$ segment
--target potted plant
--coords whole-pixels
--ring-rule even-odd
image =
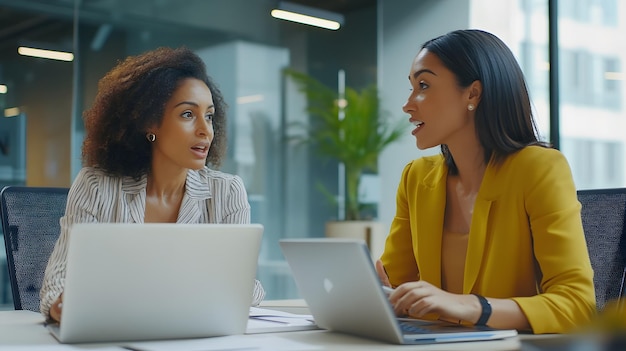
[[[359,186],[362,175],[367,172],[376,172],[379,155],[387,146],[400,138],[405,133],[406,123],[393,123],[384,112],[380,110],[380,99],[376,85],[372,84],[360,90],[349,87],[345,89],[344,99],[340,101],[338,92],[306,74],[288,68],[284,73],[295,82],[298,87],[307,97],[307,111],[311,118],[311,123],[297,123],[291,127],[305,131],[295,140],[312,145],[319,156],[337,161],[343,164],[345,168],[345,207],[344,221],[362,221],[361,212],[364,207],[359,198]],[[343,118],[340,118],[340,108],[343,108]]]

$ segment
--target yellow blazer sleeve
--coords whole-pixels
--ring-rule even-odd
[[[587,324],[595,311],[595,296],[592,270],[585,240],[580,213],[581,206],[577,198],[575,186],[568,163],[563,155],[555,150],[531,147],[516,167],[516,177],[524,182],[524,201],[532,235],[534,256],[540,270],[539,294],[531,297],[518,297],[514,299],[526,315],[534,333],[555,333],[571,331]]]

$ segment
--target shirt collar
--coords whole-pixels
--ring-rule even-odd
[[[207,167],[202,168],[204,169],[196,170],[188,170],[186,180],[186,194],[190,199],[205,200],[212,197],[211,188],[209,182],[209,171]],[[131,177],[123,177],[122,182],[122,189],[124,193],[136,195],[145,190],[147,186],[147,176],[145,173],[141,178],[137,180]]]

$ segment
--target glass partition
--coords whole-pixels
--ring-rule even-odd
[[[343,2],[320,2],[326,9],[342,12],[346,17],[345,26],[336,32],[273,19],[269,14],[276,0],[218,0],[214,1],[140,0],[132,1],[0,0],[0,123],[0,185],[69,186],[81,166],[80,149],[84,131],[80,114],[91,104],[96,93],[98,80],[122,58],[161,46],[187,46],[200,54],[229,104],[229,149],[222,171],[239,174],[245,181],[252,210],[252,220],[265,225],[265,234],[259,258],[258,276],[265,286],[268,299],[296,298],[298,293],[278,245],[279,238],[324,236],[324,222],[336,218],[337,211],[315,185],[322,182],[329,191],[337,192],[337,163],[320,159],[307,147],[297,148],[287,143],[288,125],[295,121],[308,121],[305,98],[280,73],[286,67],[308,73],[329,86],[338,86],[338,71],[345,72],[347,86],[360,88],[383,79],[405,85],[406,77],[387,76],[379,70],[377,60],[382,28],[399,31],[404,22],[387,27],[380,24],[379,0],[354,0]],[[626,155],[624,67],[626,46],[616,39],[625,31],[626,3],[618,0],[559,0],[561,127],[562,149],[570,162],[578,188],[626,186]],[[466,0],[468,27],[486,29],[501,37],[513,50],[527,78],[542,139],[549,137],[548,30],[547,0]],[[50,60],[19,55],[16,48],[29,45],[73,52],[73,61]],[[425,2],[399,1],[403,11],[423,12],[433,8]],[[0,290],[0,304],[11,308],[5,274],[0,276],[3,286]],[[382,189],[379,181],[369,184],[371,195],[395,190],[395,186]],[[447,16],[433,20],[442,24]],[[449,6],[460,8],[455,0]]]
[[[626,108],[626,90],[624,86],[626,59],[626,47],[622,38],[626,30],[626,2],[618,0],[567,0],[558,2],[559,63],[560,77],[559,87],[561,104],[560,111],[562,149],[569,161],[573,171],[576,184],[579,189],[625,187],[626,183]]]
[[[338,70],[345,67],[351,72],[352,84],[363,85],[373,82],[376,76],[375,36],[376,0],[350,1],[343,4],[326,4],[327,9],[345,14],[347,26],[337,32],[274,19],[269,14],[277,2],[272,0],[164,1],[140,0],[129,2],[114,1],[0,0],[0,106],[14,117],[0,117],[0,185],[59,186],[68,187],[81,167],[80,150],[84,132],[81,115],[91,104],[96,94],[98,80],[122,58],[161,46],[187,46],[199,54],[225,97],[228,107],[228,156],[220,170],[240,175],[246,185],[252,210],[252,221],[263,224],[265,232],[259,259],[258,277],[264,284],[269,299],[296,298],[298,294],[278,245],[278,238],[320,236],[320,224],[333,209],[320,200],[315,181],[336,182],[336,171],[319,166],[307,150],[288,147],[285,141],[286,123],[308,118],[304,112],[305,101],[294,86],[286,85],[281,72],[287,66],[311,74],[332,85]],[[73,53],[73,60],[63,61],[23,56],[16,51],[20,45]],[[1,275],[0,305],[11,308],[10,292],[5,275]]]

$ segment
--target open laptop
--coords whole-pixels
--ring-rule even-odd
[[[252,298],[263,226],[259,224],[185,224],[159,223],[139,224],[105,223],[76,224],[72,227],[67,257],[67,266],[61,324],[48,326],[54,336],[62,343],[102,342],[207,337],[245,333]]]
[[[484,327],[467,327],[445,322],[420,320],[396,317],[378,278],[367,247],[364,241],[355,239],[314,238],[312,239],[284,239],[280,241],[280,246],[291,269],[297,286],[306,301],[317,324],[321,328],[337,331],[398,344],[422,344],[500,339],[517,336],[517,330],[495,330]]]

